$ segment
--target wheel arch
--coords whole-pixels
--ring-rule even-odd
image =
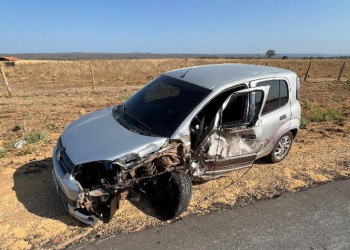
[[[296,128],[293,129],[289,131],[293,134],[293,139],[295,139],[296,135],[297,137],[298,129]]]

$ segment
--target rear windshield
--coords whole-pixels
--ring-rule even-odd
[[[177,79],[162,75],[148,84],[132,96],[122,105],[115,107],[114,114],[118,121],[125,127],[136,132],[146,135],[164,137],[170,137],[189,114],[211,91],[211,90]]]

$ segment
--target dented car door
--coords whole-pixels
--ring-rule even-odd
[[[260,122],[259,121],[262,108],[266,100],[269,87],[257,87],[238,91],[229,96],[224,102],[216,114],[212,129],[208,134],[207,138],[199,146],[202,152],[206,152],[205,156],[206,159],[202,162],[202,178],[208,177],[215,178],[220,176],[230,171],[238,169],[252,166],[258,152],[262,145],[260,141],[262,131]]]

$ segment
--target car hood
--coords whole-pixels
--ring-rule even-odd
[[[137,154],[141,157],[147,154],[157,151],[166,142],[167,138],[154,137],[141,135],[134,132],[130,131],[119,124],[114,118],[112,114],[112,107],[93,112],[80,118],[68,126],[64,131],[61,136],[62,143],[66,150],[67,155],[76,166],[83,163],[98,161],[113,161],[128,154],[133,153]]]

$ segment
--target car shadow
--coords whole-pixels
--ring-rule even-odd
[[[138,191],[131,190],[128,196],[127,200],[134,206],[145,214],[147,215],[155,218],[162,221],[166,220],[166,218],[156,210],[152,204],[150,196],[141,192],[136,192]]]
[[[37,161],[32,161],[18,168],[13,175],[14,181],[14,185],[13,190],[15,191],[18,201],[22,203],[27,211],[38,216],[61,221],[67,225],[76,226],[86,226],[85,224],[77,220],[68,214],[65,209],[60,198],[57,193],[55,185],[53,181],[52,173],[53,165],[51,157]],[[148,196],[138,192],[132,191],[127,199],[138,209],[144,213],[163,221],[162,215],[157,212],[153,207]]]
[[[18,168],[13,175],[14,183],[13,191],[15,191],[18,201],[22,203],[27,211],[38,216],[60,221],[68,225],[77,226],[84,226],[84,224],[76,220],[67,213],[56,190],[51,172],[53,168],[52,157],[37,161],[32,161]]]
[[[264,158],[261,158],[257,160],[254,162],[254,165],[265,165],[270,163]]]

